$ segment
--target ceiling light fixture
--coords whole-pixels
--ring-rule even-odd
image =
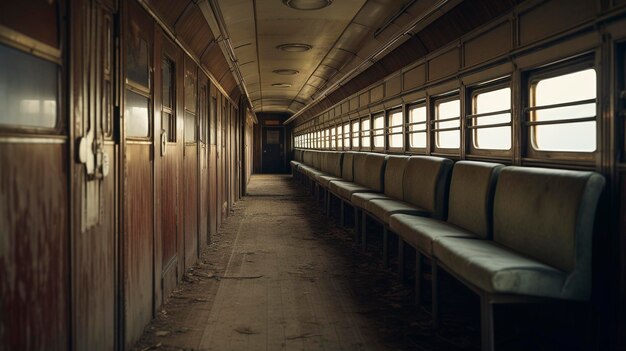
[[[330,5],[333,0],[283,0],[283,3],[287,6],[299,10],[306,10],[304,11],[312,10],[316,10],[324,8]]]
[[[311,45],[298,43],[288,43],[286,44],[282,44],[277,46],[276,48],[283,51],[292,52],[304,52],[309,50],[313,47]]]
[[[288,88],[292,86],[290,83],[273,83],[272,86],[275,87],[284,88]]]
[[[272,71],[273,73],[281,75],[295,75],[299,73],[299,71],[294,69],[277,69]]]

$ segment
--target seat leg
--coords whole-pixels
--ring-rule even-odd
[[[421,306],[421,291],[422,269],[422,259],[421,254],[420,252],[416,250],[415,252],[416,259],[415,257],[416,262],[415,267],[415,303],[418,307]]]
[[[354,237],[355,243],[358,243],[360,238],[360,229],[359,210],[355,205],[354,210]]]
[[[362,250],[365,251],[367,250],[367,235],[366,230],[367,232],[366,223],[366,216],[365,211],[361,211],[361,240]]]
[[[493,312],[493,305],[486,294],[481,296],[481,351],[494,351],[494,335]]]
[[[433,258],[431,261],[431,291],[432,299],[431,304],[432,322],[435,329],[439,327],[439,289],[438,268],[436,260]]]
[[[383,225],[383,263],[385,268],[388,269],[389,267],[389,260],[390,262],[389,255],[389,233],[388,229],[386,225]]]
[[[340,225],[342,228],[345,227],[345,202],[343,201],[341,202],[340,211]]]
[[[398,237],[398,273],[400,281],[403,283],[407,280],[405,275],[406,274],[405,267],[405,250],[404,243],[403,239],[399,236]]]

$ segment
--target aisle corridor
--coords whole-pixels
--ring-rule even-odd
[[[411,290],[397,283],[396,279],[380,266],[380,258],[363,253],[353,245],[352,234],[336,227],[333,221],[322,215],[321,208],[290,176],[270,175],[255,175],[252,179],[247,196],[241,201],[197,266],[184,279],[181,289],[176,291],[157,318],[148,328],[137,348],[220,350],[360,350],[417,349],[415,335],[408,337],[407,330],[417,328],[422,334],[429,329],[428,315],[411,306]],[[468,346],[462,340],[458,346]]]

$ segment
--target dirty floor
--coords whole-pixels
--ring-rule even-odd
[[[379,250],[374,246],[364,253],[354,242],[350,230],[340,229],[335,222],[322,214],[322,206],[288,175],[254,175],[246,196],[237,204],[211,245],[205,249],[198,264],[186,272],[183,282],[162,307],[136,346],[136,350],[460,350],[475,350],[480,346],[479,331],[478,299],[452,279],[444,276],[442,280],[442,313],[441,328],[432,330],[427,309],[414,307],[411,283],[401,284],[393,271],[382,268]],[[555,341],[541,334],[552,321],[536,322],[540,310],[526,307],[520,309],[513,307],[501,314],[513,315],[512,320],[496,319],[497,326],[505,326],[495,340],[506,349],[557,349],[550,346],[563,346],[560,337]],[[535,328],[519,327],[519,319],[534,321]],[[576,343],[567,349],[576,349],[582,344]],[[534,348],[544,342],[546,347]]]

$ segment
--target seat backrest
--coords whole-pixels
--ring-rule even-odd
[[[303,152],[303,161],[305,165],[310,166],[312,165],[313,161],[312,156],[312,152],[307,150]]]
[[[323,152],[319,151],[315,151],[314,154],[312,167],[316,169],[316,170],[320,170],[321,169],[321,165],[322,155]]]
[[[559,269],[571,273],[561,294],[573,298],[585,299],[589,297],[591,276],[591,256],[592,236],[597,205],[605,182],[602,176],[593,172],[574,171],[511,166],[503,169],[497,182],[494,204],[494,241],[515,251]]]
[[[384,191],[386,195],[401,200],[403,199],[403,182],[404,172],[409,159],[409,156],[389,156],[386,162],[384,176]]]
[[[355,159],[355,171],[354,178],[357,183],[378,192],[383,192],[384,169],[387,156],[383,154],[367,153],[363,154],[358,154],[359,157]]]
[[[449,159],[437,157],[423,156],[414,156],[409,159],[406,167],[403,180],[404,201],[408,202],[429,212],[433,218],[440,219],[445,219],[447,210],[448,193],[450,178],[453,162]]]
[[[325,163],[322,169],[325,173],[327,173],[336,177],[341,177],[342,170],[342,166],[343,152],[328,152],[326,154]]]
[[[457,226],[464,228],[482,238],[489,239],[492,237],[492,226],[493,204],[496,183],[500,172],[504,168],[503,164],[471,161],[459,161],[454,164],[451,178],[449,194],[447,221]]]
[[[295,150],[295,160],[299,162],[302,162],[302,152],[304,151],[300,150]]]
[[[354,161],[355,153],[351,152],[345,152],[344,154],[343,152],[342,166],[342,170],[341,177],[346,181],[350,181],[351,183],[354,179]]]

